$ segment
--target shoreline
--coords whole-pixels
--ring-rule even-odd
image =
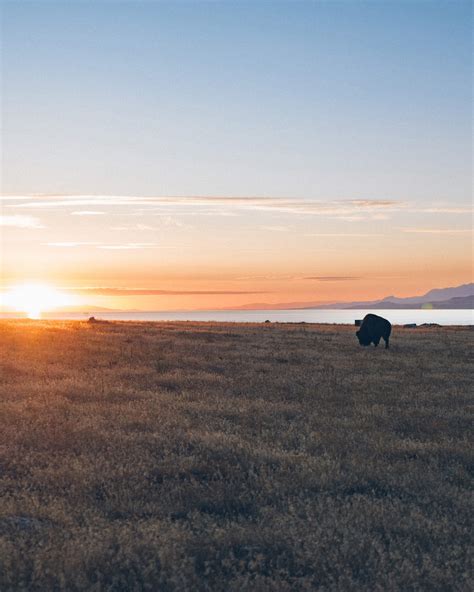
[[[0,317],[0,324],[13,322],[17,323],[24,322],[38,325],[49,323],[66,323],[96,325],[114,324],[127,325],[158,325],[162,324],[169,325],[186,325],[227,326],[268,327],[272,326],[285,327],[327,327],[356,328],[355,320],[351,323],[298,321],[249,321],[241,320],[237,321],[225,320],[167,319],[110,319],[92,316],[85,318],[43,318],[33,319],[26,317]],[[422,329],[426,330],[447,329],[470,330],[474,329],[474,323],[470,324],[410,323],[391,323],[393,328],[410,331]]]

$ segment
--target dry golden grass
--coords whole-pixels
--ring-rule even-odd
[[[305,325],[239,325],[184,323],[103,323],[6,321],[0,323],[0,495],[0,590],[229,591],[472,590],[469,565],[472,458],[469,447],[472,332],[468,329],[394,329],[391,350],[359,347],[352,327]]]

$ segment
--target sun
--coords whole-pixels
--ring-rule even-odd
[[[14,286],[7,290],[3,296],[3,300],[6,305],[19,312],[25,312],[30,319],[39,319],[42,312],[53,310],[58,307],[69,305],[74,303],[74,299],[71,295],[64,292],[47,284],[26,283],[20,285]]]

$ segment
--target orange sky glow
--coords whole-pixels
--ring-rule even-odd
[[[466,2],[44,2],[2,2],[1,56],[0,263],[0,312],[18,308],[41,309],[69,307],[151,311],[220,309],[254,305],[278,306],[380,299],[390,295],[415,296],[433,289],[469,283],[473,280],[472,163],[472,5]],[[17,290],[24,285],[44,286],[25,293]]]
[[[472,230],[466,225],[467,207],[442,204],[425,207],[390,201],[336,201],[325,203],[317,200],[249,199],[245,201],[220,198],[216,204],[212,199],[116,198],[56,196],[4,196],[2,203],[2,292],[7,293],[14,286],[27,282],[43,282],[60,289],[74,299],[74,303],[59,302],[43,303],[43,308],[74,307],[149,310],[211,309],[260,304],[289,304],[379,299],[388,295],[411,296],[436,288],[472,281]],[[5,311],[15,306],[11,300],[3,303]]]

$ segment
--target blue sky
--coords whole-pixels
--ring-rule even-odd
[[[373,299],[394,293],[403,297],[472,280],[472,64],[471,3],[427,0],[396,2],[21,2],[2,2],[2,151],[0,217],[2,268],[0,288],[29,278],[80,289],[99,286],[103,305],[110,305],[102,288],[124,288],[128,299],[116,306],[151,309],[221,307],[258,301],[269,303]],[[141,292],[133,301],[128,298],[130,287]],[[155,295],[165,289],[168,300]]]
[[[92,2],[23,2],[3,3],[3,113],[4,143],[3,191],[7,193],[84,193],[170,195],[257,195],[325,198],[469,199],[471,155],[470,2]]]

